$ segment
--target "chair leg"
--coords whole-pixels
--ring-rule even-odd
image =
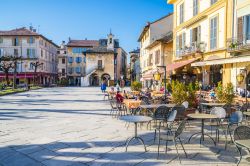
[[[158,152],[157,159],[159,159],[159,153],[160,143],[160,139],[159,137],[158,146]]]
[[[168,142],[167,140],[166,142],[166,146],[165,153],[167,154]]]
[[[188,158],[187,154],[182,143],[181,139],[179,138],[180,143],[182,147],[185,154],[186,158]]]
[[[240,159],[238,160],[237,165],[238,166],[241,161],[242,157],[241,148],[236,145],[236,147],[240,155]]]
[[[173,140],[177,153],[178,158],[180,162],[181,164],[181,162],[178,150],[177,145],[175,140]]]
[[[156,130],[155,128],[154,137],[154,142],[155,144],[156,136]]]

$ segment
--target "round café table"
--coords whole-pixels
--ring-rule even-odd
[[[216,144],[216,143],[213,138],[209,135],[204,133],[204,121],[207,119],[215,119],[219,118],[217,116],[212,114],[198,113],[191,113],[193,114],[188,114],[187,116],[193,119],[200,119],[201,121],[202,126],[201,127],[201,131],[196,133],[192,135],[191,136],[188,141],[189,143],[190,141],[191,140],[193,136],[200,134],[201,134],[200,141],[200,146],[202,141],[204,142],[204,136],[205,136],[209,137],[213,142],[215,146]]]
[[[137,140],[143,144],[144,145],[145,153],[146,151],[146,147],[142,138],[138,136],[137,131],[137,123],[148,122],[152,120],[152,118],[150,117],[144,116],[130,115],[126,115],[128,116],[123,116],[119,118],[120,120],[132,123],[136,124],[135,125],[135,133],[133,137],[128,139],[126,142],[126,151],[127,153],[127,148],[130,142],[135,139],[136,140]]]

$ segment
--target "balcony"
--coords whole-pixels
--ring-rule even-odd
[[[190,55],[198,53],[200,53],[200,54],[205,52],[206,44],[205,42],[194,42],[190,45],[192,46],[187,47],[189,46],[185,46],[185,47],[181,49],[177,49],[176,52],[176,56],[179,57]]]
[[[104,70],[104,66],[100,65],[98,65],[97,68],[97,70],[99,70],[103,71]]]
[[[227,40],[227,50],[228,52],[233,54],[234,53],[236,55],[240,53],[240,52],[249,51],[250,49],[250,35],[248,35],[244,37],[231,38]]]

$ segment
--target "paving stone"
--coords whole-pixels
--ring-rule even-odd
[[[45,149],[42,150],[28,155],[30,156],[30,157],[36,160],[41,162],[42,161],[53,158],[54,157],[60,155],[52,151]]]

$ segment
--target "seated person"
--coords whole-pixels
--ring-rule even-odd
[[[216,98],[214,89],[211,89],[209,95],[211,99],[215,99]]]
[[[116,98],[117,102],[118,102],[122,103],[124,99],[124,97],[119,93],[121,92],[117,91]]]

